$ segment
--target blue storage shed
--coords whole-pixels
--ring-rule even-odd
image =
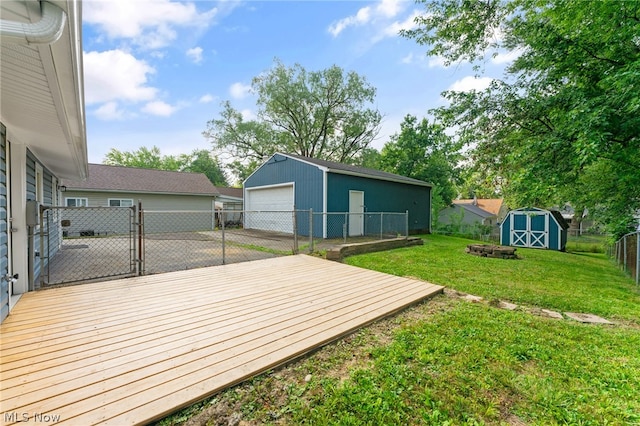
[[[540,248],[563,251],[566,249],[568,224],[559,211],[550,210],[552,211],[536,208],[520,208],[509,212],[503,221],[500,225],[501,244],[508,246],[535,248]]]
[[[291,154],[275,153],[244,181],[245,227],[292,233],[294,216],[290,214],[283,217],[276,223],[253,215],[249,212],[290,212],[294,210],[313,210],[313,235],[325,238],[341,237],[345,231],[351,236],[368,234],[367,228],[380,228],[382,223],[368,226],[367,217],[380,212],[408,213],[408,228],[410,233],[429,233],[431,220],[431,184],[418,180],[382,171]],[[298,232],[302,235],[308,235],[309,227],[308,216],[300,215],[296,217]],[[404,215],[396,215],[403,222],[402,230],[406,227]],[[346,217],[348,223],[342,229]]]

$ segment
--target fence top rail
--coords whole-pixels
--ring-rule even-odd
[[[618,241],[622,241],[621,240],[631,236],[633,235],[640,234],[640,231],[633,231],[635,232],[631,232],[622,236]]]
[[[42,205],[42,209],[48,210],[48,209],[71,210],[116,210],[118,209],[123,210],[130,209],[135,209],[135,206],[52,206]]]

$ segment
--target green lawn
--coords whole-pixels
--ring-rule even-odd
[[[473,241],[460,238],[432,235],[426,238],[424,245],[391,251],[351,257],[345,260],[349,264],[401,276],[411,276],[460,291],[492,299],[498,299],[555,310],[592,313],[612,319],[625,320],[640,322],[640,293],[630,280],[624,276],[604,254],[577,252],[562,252],[534,249],[517,249],[519,260],[508,260],[476,257],[464,253],[465,246]]]
[[[602,255],[519,250],[520,260],[478,258],[463,252],[468,240],[439,236],[427,236],[425,245],[347,258],[348,263],[399,275],[412,276],[491,299],[510,300],[529,307],[541,307],[563,311],[592,312],[617,322],[613,326],[587,325],[568,320],[557,320],[533,315],[523,310],[507,311],[493,307],[491,303],[476,304],[443,295],[369,326],[298,361],[230,389],[161,422],[165,425],[182,424],[195,418],[203,424],[252,424],[371,425],[640,425],[640,295],[635,284]]]

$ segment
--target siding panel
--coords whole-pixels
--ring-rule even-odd
[[[327,211],[332,212],[349,212],[349,190],[364,191],[365,195],[365,212],[394,212],[403,213],[409,210],[409,233],[429,233],[429,224],[431,219],[430,204],[430,188],[426,187],[372,179],[362,177],[339,174],[329,173],[328,178],[328,190]]]
[[[6,147],[6,129],[0,122],[0,277],[5,276],[8,272],[8,241],[7,226],[8,222],[7,217],[7,187]],[[6,318],[9,312],[9,286],[6,280],[0,279],[0,323]]]

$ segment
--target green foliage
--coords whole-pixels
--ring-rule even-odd
[[[236,168],[241,171],[277,151],[347,163],[360,163],[359,157],[369,145],[378,132],[382,114],[369,106],[374,103],[376,90],[365,78],[354,72],[346,72],[336,65],[320,71],[308,71],[299,64],[289,67],[277,60],[271,69],[253,79],[252,84],[253,92],[257,95],[258,119],[245,121],[240,113],[234,109],[228,101],[224,103],[220,118],[210,120],[203,134],[212,144],[215,150],[231,155],[237,162]]]
[[[222,166],[217,158],[212,156],[209,151],[196,149],[190,154],[182,154],[177,157],[168,155],[163,156],[158,147],[154,146],[152,148],[142,147],[137,150],[131,151],[120,151],[114,148],[107,153],[103,162],[104,164],[162,170],[180,171],[205,174],[214,185],[221,186],[228,186],[227,180]]]
[[[474,158],[477,170],[491,179],[500,179],[507,201],[512,205],[552,206],[570,202],[577,207],[587,207],[613,232],[618,234],[629,229],[634,211],[640,207],[640,90],[640,47],[638,43],[640,3],[609,1],[588,2],[537,0],[462,2],[455,0],[422,1],[427,12],[418,20],[419,27],[403,33],[428,47],[428,54],[442,56],[446,62],[469,61],[480,63],[488,56],[507,51],[519,53],[519,57],[509,66],[504,80],[496,80],[483,92],[445,92],[450,104],[435,111],[436,116],[448,126],[456,129],[460,141],[475,147]]]
[[[455,185],[459,175],[457,164],[461,158],[458,147],[444,131],[443,127],[424,119],[419,122],[415,116],[407,115],[401,125],[400,133],[392,136],[390,141],[385,144],[381,151],[378,162],[378,167],[382,170],[431,183],[434,185],[432,193],[432,225],[436,224],[439,211],[451,203],[451,201],[456,195]]]

